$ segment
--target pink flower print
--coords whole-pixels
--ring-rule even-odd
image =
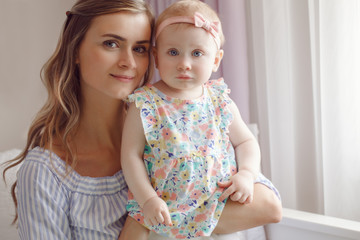
[[[170,200],[172,201],[176,201],[177,199],[177,194],[176,193],[172,193],[170,196]]]
[[[206,133],[206,138],[209,139],[215,139],[216,133],[217,132],[213,129],[209,129]]]
[[[190,208],[190,206],[183,204],[182,204],[178,206],[178,210],[181,212],[187,212]]]
[[[173,103],[173,107],[177,110],[182,109],[185,103],[181,101],[174,101]]]
[[[195,234],[195,237],[198,237],[205,236],[204,232],[200,230]]]
[[[193,190],[195,191],[192,191],[191,196],[190,194],[191,199],[198,199],[201,195],[201,191],[197,190]]]
[[[210,212],[215,212],[216,206],[217,208],[216,204],[212,204],[210,210]]]
[[[169,140],[171,137],[171,132],[169,128],[166,128],[162,129],[162,131],[161,135],[163,136],[164,140]]]
[[[202,131],[206,131],[208,128],[209,127],[208,124],[203,124],[198,126]]]
[[[193,191],[193,190],[195,186],[194,182],[193,184],[192,182],[187,188],[186,190],[189,192]]]
[[[160,107],[156,110],[158,110],[158,114],[161,116],[164,116],[169,115],[168,112],[168,110],[167,109],[163,107]]]
[[[199,150],[201,151],[202,156],[206,156],[209,155],[209,151],[210,152],[208,147],[206,146],[201,146],[200,148],[199,146]]]
[[[166,174],[164,170],[164,168],[161,168],[155,171],[155,177],[158,179],[164,179],[166,178]]]
[[[178,234],[179,230],[180,229],[175,228],[177,229],[172,229],[170,230],[173,235],[174,235]]]
[[[186,133],[182,133],[181,140],[184,141],[189,141],[189,138],[187,134]]]
[[[178,162],[177,159],[174,159],[170,161],[170,166],[168,167],[172,168],[176,168]]]
[[[134,215],[133,218],[141,224],[144,224],[144,216],[142,216],[142,215],[138,213]]]
[[[187,237],[183,235],[176,235],[176,237],[174,238],[179,239],[186,239]]]
[[[216,108],[215,113],[215,115],[219,116],[221,114],[220,107],[218,108]]]
[[[146,118],[147,123],[150,125],[151,125],[155,124],[157,120],[152,116],[150,115],[149,114]]]
[[[216,168],[213,168],[209,171],[211,171],[211,176],[216,176],[218,171]]]
[[[194,220],[196,221],[194,222],[202,222],[206,220],[208,216],[205,214],[200,214],[196,216]]]

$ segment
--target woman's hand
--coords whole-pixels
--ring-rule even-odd
[[[143,210],[145,221],[150,225],[157,225],[163,223],[168,226],[172,226],[171,218],[169,212],[168,207],[164,200],[163,200],[157,196],[147,199],[143,206]]]
[[[243,204],[251,203],[253,199],[254,185],[254,176],[250,171],[246,170],[239,170],[239,172],[232,176],[229,181],[223,182],[219,182],[218,184],[220,188],[226,188],[222,194],[219,199],[219,201],[222,201],[230,196],[231,201],[237,201]]]

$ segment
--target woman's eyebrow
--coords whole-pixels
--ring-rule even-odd
[[[123,42],[127,41],[127,39],[118,35],[109,33],[110,34],[105,34],[101,36],[104,37],[111,37],[116,39],[120,41],[125,41]],[[150,44],[150,40],[142,40],[140,41],[135,42],[138,44]]]

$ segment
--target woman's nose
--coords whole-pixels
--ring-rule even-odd
[[[129,68],[131,69],[136,67],[136,63],[134,55],[132,49],[129,49],[125,50],[124,48],[124,50],[120,52],[120,54],[118,63],[119,67],[124,68]]]
[[[186,57],[181,57],[183,58],[180,58],[178,63],[177,65],[177,69],[180,71],[186,71],[191,70],[191,64],[190,60]]]

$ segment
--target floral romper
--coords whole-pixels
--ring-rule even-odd
[[[168,97],[150,84],[136,90],[129,98],[129,102],[135,102],[136,106],[140,111],[146,139],[144,154],[144,160],[151,183],[158,195],[167,203],[173,225],[172,227],[161,224],[154,226],[149,226],[145,224],[142,211],[130,192],[127,208],[129,215],[151,230],[161,235],[182,239],[203,236],[209,236],[216,226],[225,204],[226,200],[222,202],[217,201],[223,190],[218,189],[217,182],[229,180],[230,176],[236,173],[236,165],[234,151],[228,135],[228,128],[233,118],[228,106],[231,101],[228,95],[229,91],[222,78],[217,80],[210,80],[204,84],[202,97],[194,100],[184,100]]]

